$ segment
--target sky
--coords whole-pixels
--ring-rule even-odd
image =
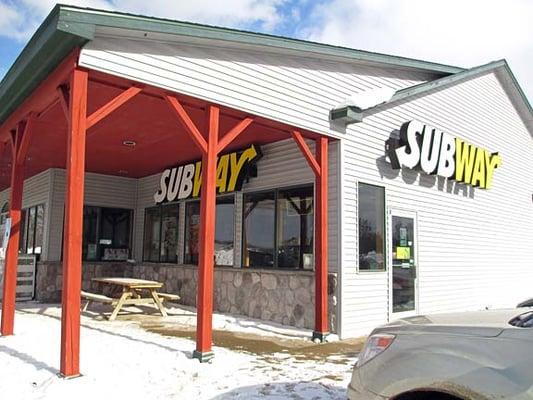
[[[107,9],[262,32],[371,51],[420,59],[463,67],[471,67],[504,58],[508,61],[526,95],[533,103],[533,0],[193,0],[63,0],[63,4]],[[57,2],[49,0],[0,0],[0,77],[3,77],[30,37]]]

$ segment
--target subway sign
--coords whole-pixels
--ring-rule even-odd
[[[491,189],[494,172],[501,164],[501,156],[497,153],[492,153],[487,150],[468,143],[463,140],[417,121],[410,121],[403,124],[400,130],[400,139],[394,142],[390,142],[388,151],[392,168],[399,169],[404,167],[421,170],[428,174],[436,175],[484,189]]]
[[[222,155],[218,158],[217,162],[216,181],[217,193],[226,193],[241,190],[243,182],[249,178],[257,176],[257,172],[256,163],[262,155],[259,146],[251,144],[248,148],[238,151]],[[153,197],[156,204],[191,198],[195,198],[199,196],[201,187],[201,175],[202,161],[197,161],[188,164],[166,169],[162,174],[160,180],[160,187]]]

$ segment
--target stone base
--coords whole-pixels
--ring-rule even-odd
[[[329,332],[321,332],[313,331],[312,338],[313,342],[319,341],[317,342],[323,343],[327,342],[327,337],[329,334]]]
[[[214,271],[213,308],[215,312],[246,316],[252,318],[305,329],[313,329],[315,325],[315,275],[313,271],[216,267]],[[113,287],[107,287],[91,280],[95,277],[122,277],[146,279],[164,282],[162,292],[176,294],[181,297],[180,304],[195,307],[197,298],[198,276],[198,267],[190,265],[147,263],[136,264],[120,262],[84,262],[82,269],[82,290],[114,297]],[[61,304],[62,266],[61,262],[39,262],[37,268],[36,301]],[[338,281],[335,273],[328,273],[328,324],[326,328],[329,332],[336,332],[337,318],[337,301]]]
[[[200,352],[194,349],[192,357],[199,360],[200,363],[203,363],[208,362],[214,358],[214,354],[212,351],[206,352]]]

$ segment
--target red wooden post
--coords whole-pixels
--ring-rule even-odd
[[[216,176],[217,150],[219,126],[219,107],[209,105],[207,150],[202,157],[202,180],[200,204],[199,256],[198,271],[197,322],[196,349],[193,353],[193,357],[205,362],[213,358],[212,347],[212,329],[214,252],[216,209]]]
[[[316,175],[316,194],[315,215],[316,219],[315,224],[316,229],[315,240],[315,329],[313,333],[313,340],[317,339],[323,342],[329,331],[328,314],[328,138],[322,137],[316,140],[316,156],[320,169],[320,173]]]
[[[63,265],[61,346],[60,372],[65,377],[73,377],[80,375],[79,364],[80,330],[80,307],[82,244],[83,205],[84,189],[85,147],[87,116],[87,94],[88,72],[76,68],[71,74],[67,150],[67,183],[66,187]]]
[[[17,151],[22,131],[19,129],[13,138],[12,155],[11,187],[10,202],[11,231],[8,243],[5,262],[3,292],[2,307],[1,330],[2,336],[12,335],[14,330],[14,321],[16,297],[16,289],[18,257],[20,234],[21,212],[24,177],[24,164],[19,159]]]

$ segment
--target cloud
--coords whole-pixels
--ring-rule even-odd
[[[60,3],[64,4],[125,12],[181,20],[240,28],[244,28],[253,26],[266,31],[272,31],[282,19],[282,15],[279,11],[285,0],[227,0],[223,1],[209,0],[176,0],[67,0]],[[0,35],[20,41],[26,41],[41,23],[57,2],[50,0],[19,0],[15,2],[0,0]]]
[[[334,0],[317,4],[298,34],[301,38],[360,49],[410,57],[448,64],[469,67],[486,63],[497,59],[506,58],[529,97],[533,99],[533,12],[533,0],[448,0],[442,1],[414,0]]]

